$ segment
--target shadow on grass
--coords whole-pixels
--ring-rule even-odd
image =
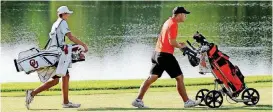
[[[78,109],[78,111],[106,111],[113,110],[111,111],[120,110],[118,111],[123,110],[272,110],[272,105],[257,105],[255,106],[245,106],[241,107],[227,106],[223,106],[219,108],[213,108],[203,107],[187,108],[145,108],[141,109],[135,108],[128,108],[114,107],[110,107],[94,108],[88,108]]]

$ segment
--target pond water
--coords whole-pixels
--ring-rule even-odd
[[[99,80],[130,79],[143,79],[148,76],[151,65],[150,59],[162,24],[171,16],[172,9],[177,6],[183,6],[191,12],[184,23],[179,24],[178,40],[184,42],[187,40],[193,41],[191,36],[197,31],[201,32],[209,41],[217,44],[222,51],[231,57],[231,62],[239,66],[244,75],[264,75],[272,74],[272,2],[247,2],[243,1],[221,2],[212,1],[208,2],[191,2],[187,1],[173,2],[154,1],[146,2],[137,1],[133,2],[120,1],[110,2],[103,1],[99,2],[92,1],[86,2],[82,1],[76,2],[61,2],[57,1],[47,2],[13,2],[1,1],[1,7],[1,74],[0,82],[28,82],[39,81],[37,74],[25,75],[23,72],[17,73],[13,63],[13,59],[17,58],[19,52],[35,47],[43,48],[46,42],[53,23],[57,18],[56,9],[62,5],[66,5],[75,12],[69,18],[68,22],[71,32],[88,45],[89,49],[85,62],[74,64],[70,70],[71,76],[71,80]],[[187,57],[183,56],[179,50],[175,50],[175,56],[180,64],[185,77],[209,77],[213,75],[202,76],[198,74],[198,68],[190,66]],[[163,78],[169,77],[165,72]]]

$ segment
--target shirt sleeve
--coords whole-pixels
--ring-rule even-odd
[[[177,37],[177,33],[178,25],[176,24],[172,24],[169,29],[170,37],[168,38],[175,39]]]
[[[71,32],[66,21],[63,21],[61,24],[61,28],[60,26],[61,30],[60,28],[61,31],[64,35],[68,33],[69,32]]]

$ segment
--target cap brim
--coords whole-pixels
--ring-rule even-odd
[[[183,12],[186,14],[190,14],[190,12],[186,11],[187,12]]]
[[[72,11],[67,12],[70,14],[71,14],[74,12]]]

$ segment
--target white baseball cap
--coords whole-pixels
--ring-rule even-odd
[[[62,6],[58,8],[57,11],[58,15],[61,14],[65,13],[72,14],[73,12],[74,11],[70,11],[67,6]]]

